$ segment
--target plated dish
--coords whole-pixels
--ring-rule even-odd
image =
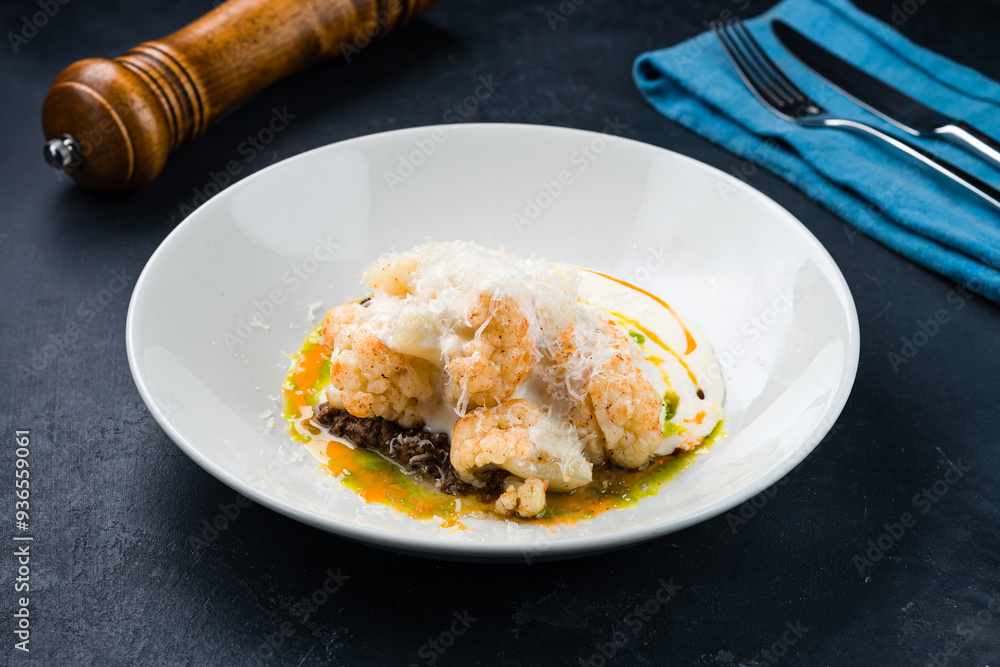
[[[613,549],[660,536],[729,510],[767,488],[805,457],[834,424],[848,396],[856,371],[859,339],[855,307],[840,272],[817,240],[786,211],[742,182],[694,160],[653,146],[602,134],[547,127],[490,124],[417,128],[363,137],[311,151],[268,168],[224,190],[182,222],[156,250],[136,283],[129,310],[125,341],[136,386],[157,423],[186,454],[221,481],[265,506],[324,530],[386,548],[440,558],[517,561],[562,558]],[[293,357],[330,309],[365,296],[358,277],[387,250],[404,251],[429,240],[461,239],[527,259],[532,256],[613,276],[663,300],[701,331],[716,355],[727,436],[705,454],[684,457],[657,491],[619,509],[561,525],[513,516],[459,519],[463,526],[442,526],[448,519],[421,519],[386,504],[366,501],[334,476],[317,473],[318,462],[284,431],[282,385]],[[615,284],[590,273],[611,293]]]
[[[364,297],[331,308],[295,356],[284,385],[286,431],[320,461],[323,470],[358,492],[363,500],[383,503],[415,519],[440,519],[450,527],[463,518],[516,518],[569,524],[656,494],[664,474],[681,454],[690,455],[722,434],[724,390],[717,361],[706,338],[663,300],[623,280],[585,269],[516,256],[464,241],[425,244],[381,257],[363,270]]]

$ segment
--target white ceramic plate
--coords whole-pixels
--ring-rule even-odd
[[[187,455],[222,482],[268,507],[316,527],[385,548],[445,558],[532,561],[604,551],[660,536],[727,511],[770,486],[800,462],[829,431],[847,400],[858,367],[859,335],[855,306],[846,283],[830,256],[805,227],[778,205],[740,181],[688,157],[645,144],[601,134],[542,126],[467,124],[395,131],[341,142],[285,160],[226,189],[192,214],[165,239],[142,272],[131,300],[127,324],[128,358],[137,387],[154,418]],[[406,249],[429,238],[470,240],[516,253],[593,268],[631,281],[669,301],[706,333],[723,365],[728,436],[632,509],[611,512],[552,533],[548,528],[495,521],[472,522],[472,530],[449,532],[436,525],[394,515],[382,505],[368,505],[319,471],[315,460],[285,435],[277,397],[289,362],[281,353],[297,351],[315,314],[362,294],[358,270],[388,249]],[[268,410],[276,416],[269,431]]]

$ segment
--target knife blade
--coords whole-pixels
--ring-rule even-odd
[[[1000,143],[965,122],[950,117],[918,101],[867,73],[820,46],[784,22],[776,19],[772,24],[772,28],[779,41],[810,70],[834,88],[866,109],[913,136],[943,139],[960,146],[984,159],[994,167],[1000,168]]]

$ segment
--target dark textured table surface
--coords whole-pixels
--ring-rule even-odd
[[[348,64],[333,62],[298,74],[246,102],[177,154],[154,184],[127,196],[97,196],[56,177],[41,160],[40,106],[50,81],[67,64],[84,57],[117,55],[137,43],[172,31],[211,8],[211,0],[89,2],[69,1],[15,54],[6,37],[0,51],[0,418],[0,512],[8,542],[0,559],[1,653],[10,664],[191,664],[552,665],[607,664],[1000,665],[1000,442],[1000,308],[975,296],[955,298],[954,285],[861,236],[787,184],[680,129],[646,106],[630,80],[630,63],[640,52],[690,38],[727,7],[750,17],[772,4],[761,0],[658,2],[584,1],[553,31],[545,14],[559,3],[446,0],[417,23]],[[130,378],[124,343],[126,309],[135,277],[212,172],[220,170],[278,106],[298,117],[239,177],[316,146],[383,130],[438,123],[480,77],[492,74],[503,86],[467,119],[548,124],[600,130],[608,117],[621,116],[627,136],[685,153],[743,177],[801,219],[834,256],[855,295],[862,329],[861,362],[854,392],[832,436],[769,493],[740,509],[656,541],[611,554],[560,563],[507,566],[466,565],[415,559],[352,544],[252,504],[206,548],[193,550],[188,541],[235,496],[174,446],[149,415]],[[997,78],[996,47],[997,2],[959,8],[949,2],[907,0],[906,36]],[[30,654],[15,650],[14,461],[17,429],[30,429],[31,494]],[[913,358],[894,369],[888,358],[942,308],[950,316]],[[24,0],[3,3],[2,32],[18,31],[38,4]],[[297,603],[323,589],[329,571],[340,575],[339,589],[306,614]],[[864,9],[887,21],[896,7],[890,0],[865,0]],[[648,604],[663,580],[676,586],[667,604]],[[916,516],[913,527],[895,528],[906,511]],[[117,271],[126,286],[108,299]],[[961,479],[949,474],[950,461],[962,467]]]

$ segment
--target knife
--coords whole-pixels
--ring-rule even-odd
[[[781,20],[774,20],[772,26],[774,33],[782,44],[805,65],[826,82],[866,109],[912,135],[920,137],[945,139],[981,157],[1000,170],[1000,143],[965,122],[946,116],[875,78],[818,45]]]

